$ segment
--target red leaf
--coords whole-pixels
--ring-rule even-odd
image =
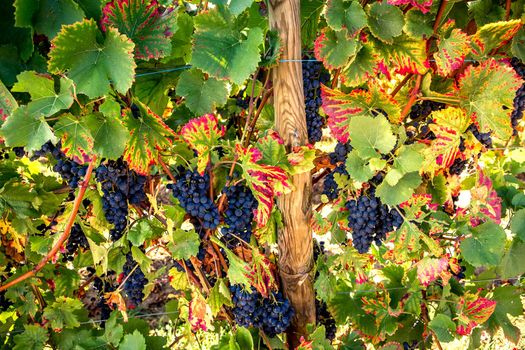
[[[477,186],[470,191],[472,196],[471,201],[474,214],[480,213],[485,215],[498,224],[501,222],[501,216],[502,202],[497,193],[493,188],[492,182],[488,176],[487,177],[479,166],[478,168],[478,174],[479,174]],[[474,216],[470,221],[472,226],[477,226],[483,222],[482,218]]]
[[[457,328],[456,332],[461,335],[469,335],[474,327],[487,321],[494,311],[496,307],[497,302],[486,298],[478,297],[474,300],[472,295],[467,295],[464,297],[460,298],[458,305],[458,319],[460,323]]]
[[[192,300],[190,301],[189,308],[188,320],[194,332],[201,330],[206,331],[211,324],[212,318],[212,312],[210,306],[206,302],[204,298],[201,293],[194,291],[192,294]]]
[[[423,13],[427,13],[430,9],[432,5],[433,1],[434,0],[388,0],[387,2],[392,5],[410,5],[418,9]]]
[[[449,257],[445,256],[439,259],[426,257],[417,264],[417,275],[418,279],[423,286],[427,286],[440,277],[441,277],[446,284],[451,276],[452,275],[448,271],[448,258]]]

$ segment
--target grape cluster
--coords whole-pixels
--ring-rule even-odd
[[[109,161],[104,165],[100,165],[96,170],[96,180],[101,183],[103,194],[103,208],[107,221],[115,226],[110,232],[110,238],[115,241],[121,238],[127,225],[128,207],[128,202],[132,204],[138,204],[146,199],[144,188],[146,181],[146,177],[137,174],[128,168],[127,164],[121,159],[114,161]]]
[[[478,128],[475,124],[471,124],[467,129],[467,131],[471,131],[474,136],[484,147],[488,149],[492,147],[492,145],[491,132],[483,133],[480,132]]]
[[[331,164],[337,164],[341,162],[345,162],[347,156],[352,150],[353,149],[350,143],[351,142],[344,143],[338,142],[334,150],[334,151],[329,154]]]
[[[313,253],[313,260],[316,261],[317,261],[318,257],[324,255],[325,253],[325,243],[324,241],[320,241],[314,240]]]
[[[238,240],[233,235],[239,237],[246,242],[249,242],[252,232],[252,223],[254,215],[254,210],[258,208],[258,203],[256,199],[249,188],[243,185],[235,185],[227,188],[223,191],[228,200],[228,206],[224,212],[224,221],[227,227],[223,227],[221,231],[227,243],[233,246]]]
[[[104,293],[114,292],[117,288],[110,282],[99,277],[95,277],[93,284],[93,288],[97,291],[98,297],[97,307],[98,307],[100,311],[100,315],[101,325],[103,326],[105,322],[103,322],[109,318],[111,313],[111,309],[107,303],[105,298]]]
[[[321,140],[322,135],[323,119],[319,113],[319,109],[322,104],[320,89],[321,83],[326,84],[331,76],[322,70],[323,66],[320,62],[307,61],[302,63],[303,81],[303,87],[305,102],[305,108],[307,125],[308,137],[310,143],[314,143]]]
[[[401,215],[394,209],[389,210],[387,206],[381,203],[379,198],[375,197],[374,190],[371,190],[369,196],[363,194],[356,199],[352,199],[346,203],[346,208],[349,210],[348,221],[349,228],[352,229],[353,245],[361,254],[368,252],[372,242],[381,245],[381,241],[386,238],[386,234],[395,228],[399,228],[403,221]]]
[[[123,270],[124,278],[127,278],[124,283],[124,287],[123,289],[126,294],[128,299],[128,303],[130,308],[135,308],[143,301],[144,295],[144,288],[148,281],[145,276],[141,269],[133,259],[129,252],[126,257],[126,262],[124,265]]]
[[[232,294],[232,300],[234,305],[232,309],[236,323],[244,327],[254,327],[262,329],[268,336],[273,337],[286,331],[292,319],[294,312],[289,300],[285,299],[280,292],[274,292],[266,299],[252,287],[250,291],[245,291],[240,285],[234,285],[230,287]]]
[[[24,147],[13,147],[12,149],[15,154],[16,157],[20,158],[24,156],[25,154],[25,152]]]
[[[418,135],[424,139],[431,140],[435,139],[434,133],[430,130],[429,125],[433,123],[433,119],[429,118],[432,112],[445,108],[445,104],[428,100],[426,100],[413,105],[409,114],[409,123],[407,123],[407,134],[408,140],[404,143],[409,144],[413,143]]]
[[[323,301],[316,299],[315,304],[316,302],[316,314],[317,324],[324,325],[325,327],[325,334],[327,339],[331,340],[335,339],[337,328],[335,321],[328,309],[327,304]]]
[[[188,170],[181,173],[177,178],[177,182],[168,186],[172,191],[174,196],[178,199],[181,205],[189,215],[202,220],[202,226],[206,229],[214,229],[219,225],[220,219],[218,209],[213,200],[209,198],[210,178],[207,173],[201,176],[197,171],[192,171]]]
[[[81,165],[77,162],[70,159],[61,151],[61,141],[56,146],[49,141],[43,145],[40,150],[35,151],[31,159],[34,160],[40,157],[45,157],[49,154],[58,161],[57,162],[52,169],[61,176],[71,188],[76,188],[80,179],[86,175],[87,166]]]
[[[519,120],[523,118],[523,113],[525,109],[525,84],[522,84],[520,88],[516,91],[516,95],[513,101],[513,110],[511,114],[511,124],[513,129],[514,135],[517,135],[517,128]],[[517,74],[523,79],[525,79],[525,65],[519,59],[515,57],[511,59],[511,64]]]
[[[327,196],[329,200],[335,200],[339,195],[340,191],[334,176],[335,174],[348,175],[348,173],[346,169],[345,164],[341,164],[335,168],[332,172],[325,177],[323,189],[323,193]]]
[[[460,175],[465,169],[468,163],[468,160],[464,160],[460,158],[456,158],[453,163],[449,168],[449,174],[452,175]]]
[[[89,249],[89,244],[87,239],[80,225],[76,223],[72,226],[70,233],[65,249],[64,258],[65,261],[71,261],[74,259],[74,255],[79,248]]]
[[[414,340],[410,343],[409,343],[406,341],[403,342],[403,350],[414,350],[416,349],[418,344],[420,344],[415,340]]]

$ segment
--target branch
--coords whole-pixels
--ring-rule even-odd
[[[64,231],[60,236],[58,240],[44,258],[31,270],[16,278],[1,286],[0,287],[0,292],[5,290],[23,281],[36,275],[47,263],[50,260],[58,253],[62,245],[67,239],[69,236],[84,195],[88,186],[96,159],[94,154],[93,157],[88,167],[84,180],[81,185],[77,196],[74,202],[73,209],[69,217]]]
[[[434,24],[433,28],[433,32],[434,34],[436,33],[440,23],[444,14],[444,11],[447,4],[448,0],[442,0],[439,7]]]
[[[158,158],[158,160],[167,176],[168,176],[173,183],[175,183],[177,182],[175,178],[171,172],[168,167],[162,159],[161,155],[159,153]]]
[[[506,5],[505,20],[508,21],[510,17],[511,7],[511,0],[506,0]]]
[[[391,94],[391,97],[395,97],[395,96],[408,82],[413,76],[413,75],[414,74],[410,73],[395,87]]]
[[[406,104],[401,113],[401,119],[404,119],[406,115],[410,112],[411,107],[413,106],[416,101],[419,90],[422,80],[422,76],[418,74],[417,78],[416,83],[413,90],[412,91],[409,99]]]
[[[269,98],[272,94],[273,92],[273,88],[270,88],[265,94],[262,99],[256,112],[254,117],[251,121],[249,126],[248,127],[248,134],[244,142],[243,147],[247,147],[255,129],[255,126],[258,119],[261,113]]]

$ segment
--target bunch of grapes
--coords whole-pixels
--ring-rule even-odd
[[[40,150],[35,151],[31,159],[34,160],[40,157],[45,157],[49,154],[58,161],[57,162],[52,169],[61,176],[71,188],[76,188],[80,179],[86,175],[87,166],[81,165],[77,162],[70,159],[61,151],[61,141],[56,146],[49,141],[43,145]]]
[[[98,300],[97,305],[100,310],[100,315],[101,325],[104,326],[104,321],[108,319],[111,313],[111,309],[108,305],[103,294],[115,291],[116,287],[110,281],[103,279],[99,277],[95,277],[93,283],[93,287],[98,295]]]
[[[326,336],[327,339],[331,340],[335,339],[337,328],[335,321],[328,309],[327,304],[323,301],[316,299],[315,304],[316,302],[316,315],[317,323],[325,326]]]
[[[243,185],[235,185],[227,188],[223,191],[228,200],[228,205],[224,213],[224,221],[227,226],[221,229],[223,236],[227,243],[234,246],[233,242],[238,242],[234,235],[240,238],[246,242],[249,242],[252,232],[252,223],[254,215],[254,210],[258,208],[258,203],[256,199],[249,188]]]
[[[322,104],[320,89],[321,83],[325,84],[329,81],[330,77],[323,69],[322,62],[306,61],[302,63],[303,81],[303,87],[305,102],[305,108],[307,125],[308,137],[310,143],[314,143],[321,140],[322,135],[323,119],[319,113],[319,109]]]
[[[340,191],[334,176],[335,174],[348,175],[346,168],[344,163],[338,166],[329,174],[325,177],[323,189],[323,193],[327,196],[329,200],[335,200],[339,195]]]
[[[232,309],[236,323],[244,327],[256,327],[262,329],[268,336],[273,337],[286,331],[292,319],[294,312],[289,301],[279,292],[274,292],[266,299],[252,287],[250,291],[245,291],[240,285],[235,285],[230,287],[232,294],[232,300],[234,305]]]
[[[339,163],[347,161],[346,160],[347,156],[352,150],[353,149],[350,143],[351,142],[344,143],[338,142],[335,147],[334,151],[329,154],[331,164],[335,165]]]
[[[475,137],[484,147],[488,149],[492,147],[492,145],[491,132],[483,133],[480,132],[478,128],[475,124],[471,124],[467,129],[467,131],[470,131]]]
[[[123,289],[127,296],[130,309],[138,306],[143,300],[144,296],[144,288],[148,281],[145,276],[141,269],[133,259],[129,252],[126,257],[126,263],[124,264],[123,271],[124,278],[127,278],[124,283],[124,287]]]
[[[314,240],[313,253],[313,257],[314,261],[317,261],[318,257],[324,255],[325,253],[325,243],[324,241],[320,241]]]
[[[513,130],[514,135],[517,135],[517,128],[519,120],[523,118],[523,114],[525,107],[525,84],[522,84],[520,88],[516,92],[516,94],[513,103],[513,110],[511,114],[511,123]],[[525,65],[519,59],[515,57],[511,59],[511,64],[517,74],[523,79],[525,79]]]
[[[218,209],[213,200],[209,198],[210,178],[207,173],[201,176],[197,171],[192,171],[188,170],[181,173],[177,178],[177,182],[168,186],[172,191],[174,196],[178,199],[181,205],[188,214],[202,221],[202,226],[206,229],[214,229],[219,225],[220,219]]]
[[[420,103],[413,105],[409,114],[409,123],[407,123],[407,135],[408,139],[405,144],[409,144],[413,143],[418,135],[423,139],[431,140],[435,139],[434,133],[430,130],[429,125],[433,123],[433,119],[429,118],[432,112],[445,108],[445,104],[427,100],[425,100]]]
[[[105,165],[100,165],[96,170],[96,180],[101,183],[103,194],[103,208],[107,221],[115,226],[110,232],[110,236],[113,241],[120,239],[124,233],[127,224],[128,208],[128,202],[132,204],[138,204],[146,199],[144,188],[146,181],[146,177],[137,174],[128,168],[127,164],[121,159],[114,161],[110,161]]]
[[[89,244],[85,235],[80,225],[76,223],[72,226],[70,233],[65,249],[64,258],[65,261],[71,261],[74,259],[74,255],[79,248],[89,249]]]
[[[450,175],[460,175],[465,169],[468,163],[468,160],[464,160],[460,158],[456,158],[453,163],[449,168],[449,170],[448,170]]]
[[[352,229],[352,241],[355,248],[362,254],[368,252],[373,241],[380,246],[382,242],[386,237],[386,234],[395,228],[399,228],[403,221],[402,217],[396,209],[389,210],[387,206],[381,203],[380,199],[375,196],[375,191],[371,190],[368,196],[364,194],[360,195],[357,199],[352,199],[346,203],[346,208],[349,210],[348,221],[349,228]]]

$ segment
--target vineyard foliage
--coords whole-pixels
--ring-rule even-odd
[[[419,349],[457,345],[475,349],[499,332],[518,349],[522,335],[516,323],[523,315],[523,275],[525,271],[525,160],[523,111],[525,107],[525,1],[391,0],[301,0],[302,63],[283,59],[279,34],[269,28],[270,4],[249,0],[176,1],[164,0],[2,0],[0,10],[0,349],[164,349],[199,348],[226,349],[283,348],[295,311],[279,282],[277,237],[283,224],[276,198],[296,190],[291,177],[311,172],[314,184],[312,225],[315,263],[310,277],[315,281],[317,321],[301,339],[300,349]],[[274,124],[272,68],[291,64],[303,67],[305,104],[310,144],[286,147]]]

